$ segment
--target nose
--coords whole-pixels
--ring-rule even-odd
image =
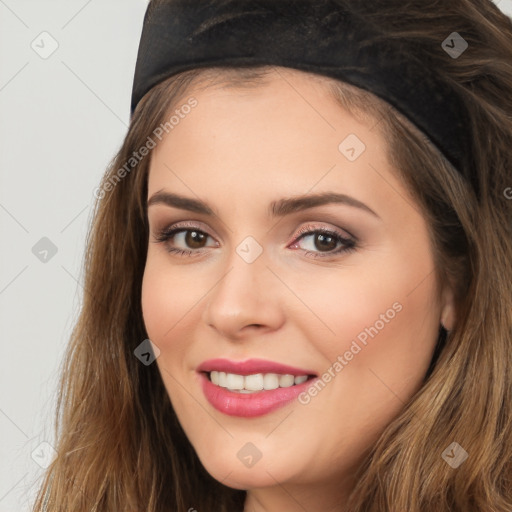
[[[276,276],[275,270],[271,271],[263,252],[252,264],[245,261],[234,251],[218,280],[206,298],[206,304],[202,317],[204,322],[221,336],[233,340],[240,340],[254,334],[255,330],[260,334],[278,329],[284,320],[284,308],[286,288]]]

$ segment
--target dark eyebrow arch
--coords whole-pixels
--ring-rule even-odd
[[[329,192],[310,195],[298,196],[286,198],[271,202],[269,206],[269,214],[273,217],[281,217],[318,206],[335,203],[351,206],[367,212],[380,219],[379,215],[364,203],[348,195]],[[216,215],[210,206],[206,203],[200,200],[186,197],[173,193],[167,192],[161,190],[155,193],[148,201],[147,206],[149,207],[153,205],[160,204],[210,216]]]

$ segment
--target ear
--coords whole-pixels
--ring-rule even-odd
[[[451,284],[446,283],[442,291],[441,298],[441,310],[440,321],[444,328],[448,331],[453,330],[456,320],[455,295]]]

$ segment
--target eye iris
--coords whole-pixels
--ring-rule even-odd
[[[314,241],[315,248],[321,251],[328,252],[336,249],[338,239],[337,237],[327,233],[317,233],[314,235],[315,243]],[[187,229],[189,230],[183,230],[185,233],[185,242],[188,247],[192,249],[198,249],[203,247],[205,241],[208,236],[207,234],[197,230]]]
[[[185,239],[187,245],[192,248],[200,248],[202,247],[202,243],[206,239],[206,235],[197,231],[190,230],[186,232]]]
[[[317,237],[317,241],[320,242],[319,249],[324,249],[327,251],[331,250],[335,248],[337,243],[336,238],[331,235],[325,234],[318,234]],[[325,240],[330,240],[330,243],[324,244]],[[317,245],[319,244],[314,244]]]

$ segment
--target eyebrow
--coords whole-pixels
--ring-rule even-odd
[[[273,217],[280,217],[319,206],[329,204],[342,204],[360,209],[367,212],[380,219],[379,215],[364,203],[352,197],[345,194],[327,192],[315,194],[290,197],[271,202],[269,206],[269,214]],[[149,207],[153,205],[160,204],[210,216],[216,215],[212,209],[206,202],[172,193],[161,190],[155,193],[148,201],[147,206]]]

